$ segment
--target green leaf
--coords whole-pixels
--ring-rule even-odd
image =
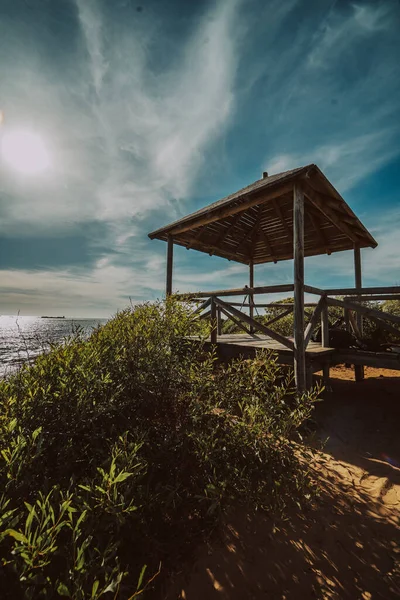
[[[92,587],[91,598],[95,598],[96,597],[96,593],[99,586],[99,580],[95,580]]]
[[[36,515],[36,512],[34,507],[29,505],[28,503],[25,503],[28,508],[29,506],[29,513],[27,517],[26,522],[25,529],[27,532],[30,531],[33,520]]]
[[[57,588],[57,591],[60,596],[64,596],[71,597],[71,595],[68,588],[64,583],[60,582]]]
[[[77,486],[85,491],[91,492],[91,488],[90,487],[85,485],[80,484]]]
[[[126,472],[122,472],[114,479],[114,483],[119,483],[124,481],[132,475],[134,474],[132,473]]]
[[[141,589],[145,572],[147,568],[147,565],[144,565],[141,570],[138,581],[136,591],[138,591]]]
[[[15,530],[11,529],[7,529],[4,533],[5,535],[9,535],[18,541],[22,542],[23,543],[28,543],[28,540],[24,534]]]
[[[87,510],[84,510],[79,517],[76,524],[75,528],[77,529],[79,526],[83,521],[86,517],[87,513]]]
[[[35,441],[38,436],[41,432],[42,431],[42,427],[37,428],[33,433],[32,436],[32,440]]]

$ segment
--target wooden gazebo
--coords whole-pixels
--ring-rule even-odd
[[[167,296],[172,292],[173,248],[175,244],[249,265],[249,286],[240,290],[225,290],[214,292],[201,292],[194,295],[198,298],[249,294],[250,334],[254,328],[262,331],[276,340],[282,338],[267,328],[260,328],[253,319],[254,294],[281,291],[294,291],[294,341],[288,340],[286,346],[293,349],[293,359],[297,386],[301,391],[306,386],[306,358],[307,334],[304,327],[304,291],[317,290],[304,285],[304,257],[348,250],[354,250],[355,280],[355,291],[358,295],[362,289],[360,248],[376,247],[377,243],[334,187],[315,164],[273,175],[263,174],[263,178],[233,194],[180,219],[149,234],[150,239],[164,240],[168,243],[166,290]],[[254,265],[280,261],[294,258],[294,284],[287,286],[254,287]],[[323,312],[322,294],[321,305],[314,320]],[[219,299],[220,306],[226,311],[226,304]]]

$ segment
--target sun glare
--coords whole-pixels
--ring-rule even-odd
[[[28,174],[32,174],[39,173],[47,169],[50,164],[50,159],[43,140],[39,135],[29,131],[20,130],[7,133],[1,136],[0,140],[2,157],[10,166],[21,173]]]

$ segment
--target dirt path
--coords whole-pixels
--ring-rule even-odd
[[[400,598],[399,542],[400,492],[400,373],[366,368],[366,381],[355,384],[351,369],[339,368],[333,370],[333,392],[317,405],[315,413],[319,437],[328,438],[323,452],[315,452],[314,467],[321,491],[312,508],[275,525],[265,514],[250,515],[240,512],[232,516],[221,532],[220,539],[201,549],[192,568],[184,574],[179,574],[166,597],[170,600],[181,598],[188,600],[221,599],[239,600],[252,599],[372,599]]]

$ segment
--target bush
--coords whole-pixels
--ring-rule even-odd
[[[218,516],[232,504],[240,502],[282,511],[287,503],[302,500],[308,485],[308,474],[300,464],[294,445],[297,430],[311,412],[316,392],[296,398],[290,377],[284,377],[270,354],[262,353],[252,361],[235,360],[229,366],[217,365],[214,354],[204,353],[201,343],[188,339],[188,335],[205,336],[202,325],[181,305],[172,300],[167,303],[147,304],[122,312],[85,341],[77,334],[0,384],[0,482],[3,493],[0,499],[0,554],[3,566],[0,584],[6,599],[71,597],[75,599],[109,597],[132,598],[141,594],[161,562],[175,566],[184,554],[218,523]]]

